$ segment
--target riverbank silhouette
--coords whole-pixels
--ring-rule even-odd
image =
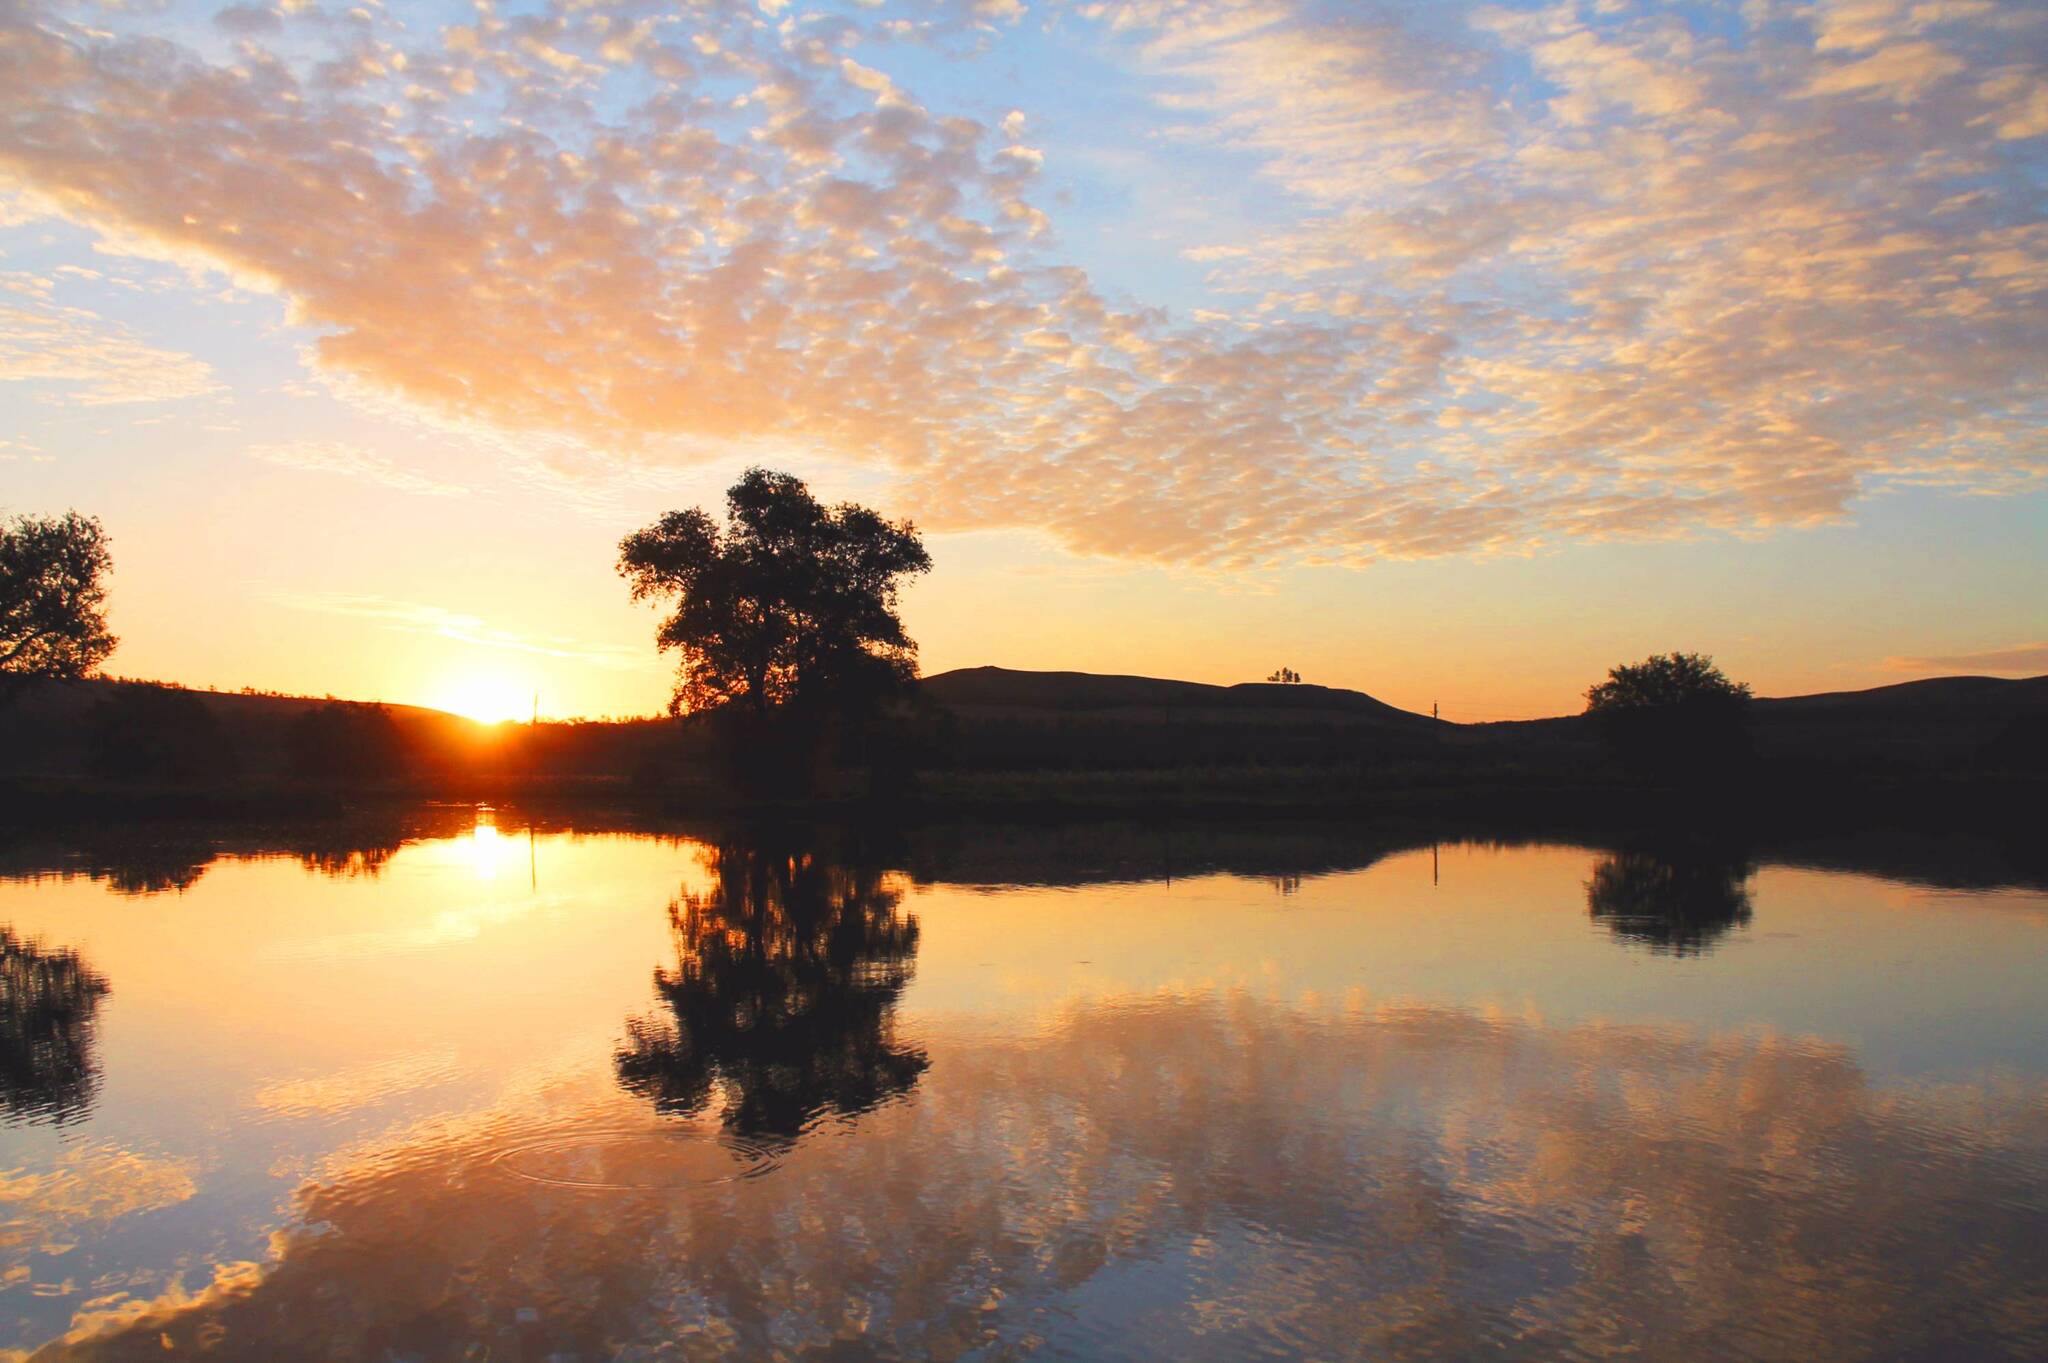
[[[865,739],[864,755],[802,786],[734,782],[705,725],[677,719],[486,724],[434,710],[332,700],[198,691],[133,682],[37,683],[0,714],[0,811],[17,824],[157,813],[321,813],[366,800],[548,798],[625,803],[682,811],[881,806],[937,814],[1039,810],[1458,812],[1513,816],[1565,809],[1599,817],[1664,806],[1741,805],[1766,818],[1835,816],[1844,826],[1889,814],[1979,820],[2030,807],[2048,788],[2048,679],[1943,678],[1857,692],[1757,700],[1743,714],[1739,761],[1654,763],[1618,751],[1594,716],[1464,725],[1399,710],[1362,693],[1302,684],[1218,686],[1147,678],[975,668],[933,676]]]

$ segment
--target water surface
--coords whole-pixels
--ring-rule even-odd
[[[458,810],[375,833],[176,834],[0,853],[0,1356],[331,1360],[815,1358],[2037,1358],[2048,1352],[2048,893],[1969,848],[1887,849],[1882,873],[1699,840],[1512,847],[1293,830],[967,829],[903,836],[542,832],[507,812]]]

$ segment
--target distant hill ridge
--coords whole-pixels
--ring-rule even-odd
[[[1193,711],[1326,711],[1416,725],[1454,724],[1393,706],[1361,691],[1312,684],[1252,682],[1223,685],[1131,675],[978,666],[947,671],[923,678],[918,684],[927,695],[951,708],[1086,711],[1168,707]],[[60,721],[74,719],[115,688],[126,685],[188,690],[223,718],[283,722],[322,705],[381,705],[403,727],[423,725],[470,734],[486,734],[497,726],[426,706],[259,692],[208,691],[133,679],[97,678],[84,683],[36,685],[13,709],[16,717]],[[1929,678],[1871,688],[1757,699],[1758,710],[1767,714],[1975,709],[2012,713],[2048,707],[2048,675],[2014,679],[1975,675]],[[656,721],[651,717],[604,721],[544,721],[544,725],[608,723],[642,725]]]
[[[1438,721],[1395,707],[1362,692],[1305,683],[1241,683],[1229,686],[1128,675],[1059,671],[1033,671],[986,666],[953,670],[922,679],[924,693],[950,707],[1091,711],[1138,707],[1217,711],[1256,710],[1325,710],[1395,722],[1428,725]]]
[[[1240,683],[1228,686],[1139,676],[1065,671],[1036,671],[983,666],[948,671],[924,678],[920,685],[929,696],[951,707],[1086,711],[1170,707],[1205,710],[1326,710],[1421,724],[1450,723],[1395,707],[1361,691],[1302,683]],[[1848,710],[1990,708],[2002,711],[2048,706],[2048,675],[2016,679],[1976,676],[1930,678],[1858,690],[1758,699],[1756,705],[1765,712]]]

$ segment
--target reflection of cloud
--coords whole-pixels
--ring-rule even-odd
[[[237,25],[233,58],[214,61],[172,40],[104,34],[19,6],[0,54],[0,169],[47,211],[286,296],[328,371],[449,415],[645,453],[678,442],[802,441],[902,473],[902,497],[935,529],[1034,526],[1086,551],[1157,560],[1353,559],[1522,548],[1537,542],[1800,524],[1837,515],[1861,489],[1915,484],[2002,491],[2039,479],[2044,241],[2027,168],[2045,126],[2038,5],[1803,6],[1756,0],[1738,14],[1427,7],[1127,0],[1073,12],[1067,31],[1127,57],[1181,134],[1255,158],[1299,217],[1277,231],[1202,252],[1244,307],[1175,321],[1051,260],[1025,123],[947,117],[883,70],[887,36],[1000,43],[1015,6],[949,5],[932,24],[864,17],[768,23],[746,5],[678,14],[622,1],[610,14],[566,4],[427,31],[365,9]]]
[[[263,949],[262,960],[273,963],[363,959],[433,950],[473,941],[489,929],[543,910],[557,909],[572,901],[567,895],[541,894],[444,909],[410,925],[279,941]]]
[[[277,1235],[269,1269],[196,1301],[169,1301],[51,1348],[50,1359],[154,1357],[210,1339],[216,1357],[457,1356],[476,1339],[593,1358],[680,1338],[691,1356],[799,1355],[837,1343],[847,1356],[1138,1356],[1553,1357],[1587,1347],[1673,1361],[1728,1351],[1759,1359],[2025,1355],[2043,1334],[2033,1265],[2048,1126],[2038,1084],[1873,1088],[1843,1050],[1754,1035],[1711,1036],[1598,1024],[1565,1028],[1424,1006],[1299,1011],[1238,996],[1157,996],[1076,1011],[1040,1035],[937,1045],[919,1092],[751,1180],[645,1188],[704,1171],[677,1143],[705,1135],[667,1125],[622,1132],[616,1105],[555,1109],[555,1122],[482,1121],[365,1157],[301,1191],[298,1225]],[[593,1192],[535,1184],[505,1171],[506,1149],[574,1149],[580,1132]]]
[[[331,473],[377,483],[399,490],[433,496],[458,496],[466,494],[466,488],[436,480],[398,466],[385,457],[334,441],[301,440],[287,443],[257,446],[248,451],[253,457],[278,465],[307,471]]]
[[[1970,674],[2009,673],[2028,675],[2048,673],[2048,641],[1971,653],[1888,658],[1884,665],[1891,670],[1922,672],[1927,671]]]
[[[398,1095],[445,1082],[456,1074],[456,1054],[451,1048],[439,1048],[349,1067],[328,1074],[265,1084],[251,1096],[250,1104],[273,1116],[290,1117],[348,1112]]]
[[[143,1155],[101,1143],[67,1148],[42,1172],[0,1171],[0,1281],[34,1254],[62,1254],[81,1230],[105,1225],[132,1214],[175,1205],[194,1196],[194,1167],[188,1162]]]

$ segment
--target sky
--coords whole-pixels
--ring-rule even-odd
[[[1673,649],[1705,651],[1763,695],[1854,688],[1947,673],[2048,673],[2048,9],[2030,0],[1719,0],[1679,5],[960,0],[890,3],[13,3],[0,8],[0,513],[90,512],[112,536],[116,674],[524,715],[655,713],[672,673],[613,567],[619,537],[763,464],[919,525],[936,565],[903,599],[927,673],[980,664],[1246,681],[1280,668],[1461,721],[1569,712],[1610,665]]]

